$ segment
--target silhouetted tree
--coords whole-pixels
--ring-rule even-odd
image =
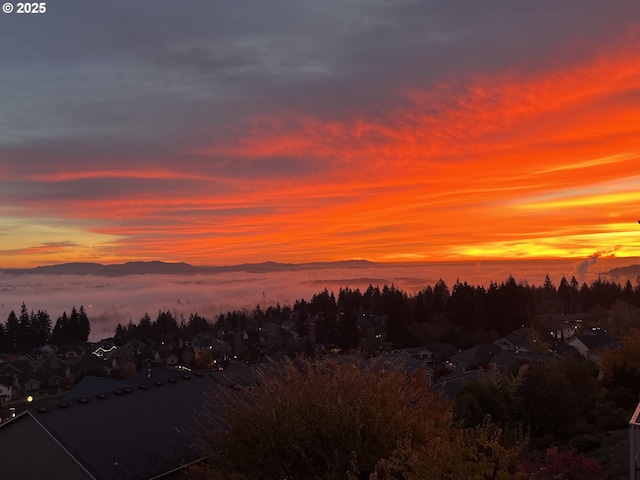
[[[119,346],[121,346],[125,344],[127,340],[127,331],[119,322],[116,327],[115,333],[114,336],[114,343]]]
[[[450,292],[448,287],[443,279],[439,279],[433,289],[433,301],[432,310],[437,313],[440,312],[444,312],[447,306],[450,296]]]
[[[314,295],[309,303],[309,310],[311,314],[315,316],[316,320],[315,325],[315,331],[316,341],[325,344],[332,344],[337,343],[338,335],[338,330],[337,315],[338,309],[335,297],[332,291],[330,294],[325,287],[324,292]]]
[[[179,332],[177,322],[173,315],[168,311],[163,312],[159,311],[158,315],[152,330],[154,334],[152,338],[165,341],[174,337]]]
[[[88,342],[91,329],[90,322],[87,315],[83,305],[81,305],[79,311],[78,327],[77,332],[74,336],[75,336],[77,342]]]
[[[454,286],[448,302],[449,319],[456,325],[468,328],[476,329],[481,327],[481,325],[473,325],[472,322],[478,318],[473,315],[476,305],[476,297],[474,288],[467,284],[466,282],[462,283],[457,282]]]
[[[308,333],[307,314],[307,302],[303,299],[295,302],[293,312],[297,313],[296,320],[296,328],[298,335],[302,338],[306,337]]]
[[[188,322],[186,326],[186,330],[188,333],[195,334],[206,331],[210,328],[208,321],[203,317],[196,313],[190,315]]]
[[[339,314],[339,345],[342,350],[346,352],[357,347],[360,339],[359,330],[357,323],[357,315],[355,311],[350,309],[346,309]]]
[[[51,319],[49,315],[46,311],[38,310],[37,314],[32,314],[31,319],[31,326],[33,333],[32,333],[35,345],[35,346],[39,346],[49,341],[52,333],[51,328]]]
[[[24,302],[21,304],[20,314],[18,320],[17,349],[21,352],[25,352],[32,348],[33,348],[33,342],[31,326],[31,317]]]
[[[406,295],[402,291],[397,289],[393,286],[389,288],[385,286],[382,291],[381,301],[385,312],[387,316],[385,324],[386,339],[397,347],[413,346],[417,343],[410,331],[409,326],[412,322],[410,314],[409,305]]]
[[[56,322],[52,333],[51,342],[56,345],[64,345],[70,343],[69,330],[70,330],[69,325],[69,318],[66,311],[56,320]]]

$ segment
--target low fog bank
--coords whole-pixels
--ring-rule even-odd
[[[451,289],[457,280],[471,284],[488,286],[491,281],[501,282],[511,275],[518,281],[525,280],[530,284],[541,285],[547,272],[557,286],[563,274],[569,279],[574,275],[580,282],[593,280],[599,273],[611,268],[636,263],[628,259],[597,258],[583,261],[554,261],[394,264],[378,264],[357,268],[313,269],[282,272],[254,273],[238,272],[207,275],[134,275],[119,277],[107,277],[71,275],[14,275],[0,274],[0,322],[4,322],[12,309],[18,313],[23,300],[29,310],[46,310],[54,322],[63,311],[69,312],[73,306],[84,305],[92,325],[91,340],[95,341],[112,336],[117,323],[137,322],[147,311],[153,319],[160,310],[169,310],[179,319],[181,315],[188,318],[191,313],[197,313],[211,319],[223,312],[239,309],[252,309],[258,304],[264,309],[277,303],[290,304],[301,298],[307,299],[326,288],[336,293],[343,287],[366,289],[370,284],[380,286],[392,284],[412,295],[428,285],[434,285],[441,277]]]

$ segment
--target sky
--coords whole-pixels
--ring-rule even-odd
[[[197,265],[223,265],[269,261],[296,263],[360,258],[378,262],[435,262],[640,257],[640,1],[616,0],[490,0],[240,0],[135,0],[67,0],[48,4],[44,14],[0,14],[0,267],[25,267],[74,261],[112,263],[134,260],[183,261]]]

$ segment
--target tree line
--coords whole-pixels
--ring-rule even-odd
[[[589,284],[581,284],[573,277],[569,280],[563,276],[557,288],[547,274],[543,284],[539,286],[529,284],[525,281],[518,282],[511,276],[501,283],[491,282],[489,288],[458,281],[450,289],[443,279],[411,295],[393,285],[380,287],[371,285],[364,291],[347,287],[340,288],[337,295],[326,288],[309,299],[298,299],[291,305],[271,305],[264,310],[258,305],[251,311],[232,311],[221,313],[210,322],[198,314],[178,318],[169,311],[159,311],[155,321],[146,313],[137,324],[130,321],[127,325],[118,325],[115,334],[117,340],[123,341],[139,335],[155,340],[167,340],[180,333],[196,333],[213,327],[238,336],[252,327],[257,328],[268,322],[294,321],[296,333],[302,338],[308,338],[313,323],[315,343],[334,345],[346,351],[360,346],[362,324],[368,322],[379,331],[384,332],[385,340],[397,348],[409,347],[438,342],[450,343],[464,349],[486,341],[492,341],[523,326],[534,326],[536,316],[542,314],[570,314],[614,310],[617,334],[624,334],[621,322],[625,319],[640,317],[637,311],[640,307],[640,279],[634,287],[629,280],[623,285],[600,277]]]
[[[180,334],[196,334],[207,330],[212,326],[205,318],[196,313],[192,313],[187,320],[182,315],[178,320],[177,316],[168,311],[159,310],[155,320],[151,319],[150,315],[146,313],[139,319],[138,323],[134,323],[131,319],[126,325],[118,324],[115,329],[114,340],[116,344],[122,345],[132,338],[140,337],[149,339],[155,341],[170,341]]]
[[[58,317],[52,328],[52,319],[46,310],[29,311],[23,301],[18,316],[12,309],[3,325],[0,322],[0,352],[25,353],[31,349],[41,346],[46,343],[51,343],[58,346],[68,344],[87,342],[91,329],[90,322],[83,305],[78,309],[74,306],[68,315],[66,311]]]

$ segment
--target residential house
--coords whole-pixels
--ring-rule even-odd
[[[435,365],[441,364],[449,359],[453,355],[459,352],[458,348],[454,344],[440,342],[436,342],[428,345],[424,348],[431,353],[431,358]]]
[[[576,335],[565,342],[576,349],[581,354],[585,357],[598,362],[601,354],[603,350],[618,348],[620,345],[613,336],[602,330],[596,329],[581,335]]]
[[[531,329],[527,327],[522,327],[510,333],[506,336],[499,339],[494,342],[500,349],[510,351],[522,351],[526,352],[529,351],[530,345],[530,339]]]
[[[106,357],[118,348],[111,340],[104,340],[95,344],[91,352],[94,355],[100,358]]]
[[[40,375],[30,372],[28,373],[20,374],[16,374],[14,378],[16,383],[17,383],[16,387],[20,387],[27,393],[34,393],[40,390],[41,386],[44,382],[40,380]]]
[[[384,369],[388,366],[399,366],[405,372],[415,378],[424,379],[427,385],[432,385],[434,382],[434,370],[427,362],[425,357],[419,358],[411,353],[414,349],[402,349],[380,354],[370,360],[377,366]]]
[[[214,340],[212,334],[209,332],[201,332],[192,339],[191,346],[195,353],[197,358],[201,354],[212,349]]]
[[[408,348],[399,350],[395,350],[391,353],[402,352],[417,360],[425,365],[433,366],[434,362],[433,353],[432,351],[425,347],[417,347],[413,348]]]
[[[57,353],[58,357],[62,359],[66,362],[70,364],[79,362],[83,358],[85,354],[85,349],[81,345],[77,344],[71,344],[58,347],[58,351]]]
[[[475,370],[481,367],[487,367],[493,358],[501,350],[495,344],[489,343],[483,343],[463,351],[451,356],[451,361],[454,372],[460,373],[471,370]]]
[[[551,352],[545,353],[539,353],[524,351],[512,350],[502,350],[492,358],[490,363],[495,365],[502,370],[506,370],[511,365],[516,362],[539,363],[543,363],[548,364],[557,357]]]
[[[24,356],[24,358],[32,362],[36,361],[40,361],[50,357],[55,356],[57,352],[57,348],[53,345],[51,345],[46,343],[40,347],[34,348],[28,351]]]
[[[13,393],[13,382],[11,377],[7,376],[4,377],[0,377],[0,402],[3,402],[11,400]]]

